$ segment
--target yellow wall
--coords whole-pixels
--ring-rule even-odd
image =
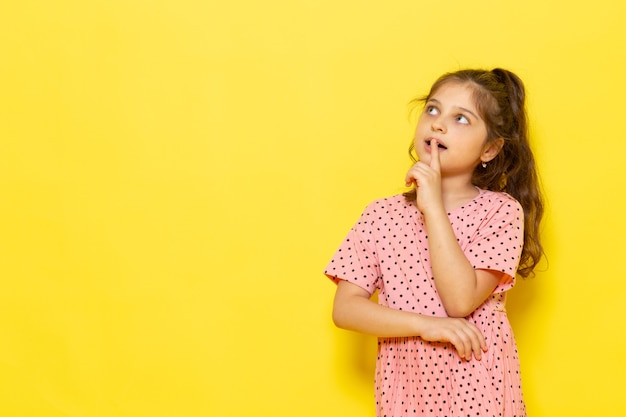
[[[529,412],[533,417],[626,416],[624,386],[626,341],[624,303],[626,267],[622,259],[626,229],[625,189],[626,3],[608,0],[594,2],[400,1],[377,2],[164,0],[54,1],[3,1],[0,13],[0,416],[103,416],[156,417],[187,416],[372,416],[374,339],[334,329],[329,316],[334,286],[321,275],[325,264],[363,208],[371,199],[401,192],[412,128],[407,116],[407,103],[443,72],[469,66],[503,66],[517,72],[527,84],[534,142],[548,201],[544,235],[550,268],[519,285],[510,296],[510,316],[517,333]]]

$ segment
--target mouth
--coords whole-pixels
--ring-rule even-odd
[[[439,149],[443,150],[447,149],[447,147],[438,141],[437,142],[437,146]],[[426,144],[429,148],[433,139],[427,139],[426,142]]]

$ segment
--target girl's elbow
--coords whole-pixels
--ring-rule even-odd
[[[342,329],[346,329],[347,326],[345,314],[342,311],[342,309],[335,305],[332,312],[332,320],[335,326]]]
[[[444,309],[449,317],[458,318],[464,318],[472,314],[475,310],[482,302],[476,296],[468,294],[454,294],[447,297],[443,297],[441,298]]]
[[[332,320],[334,324],[337,328],[344,328],[340,317],[337,315],[333,313],[332,318]]]
[[[459,303],[453,303],[444,307],[448,316],[454,318],[464,318],[470,315],[474,311],[474,307],[470,305],[466,305]]]

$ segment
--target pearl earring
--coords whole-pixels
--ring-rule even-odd
[[[483,161],[482,163],[482,167],[485,168],[487,167],[487,163]]]

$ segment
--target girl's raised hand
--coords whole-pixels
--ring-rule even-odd
[[[441,174],[439,154],[439,150],[437,141],[433,139],[430,144],[430,164],[419,161],[411,167],[406,176],[405,181],[407,187],[414,183],[416,190],[416,201],[418,209],[425,214],[431,207],[443,207],[441,191]]]

